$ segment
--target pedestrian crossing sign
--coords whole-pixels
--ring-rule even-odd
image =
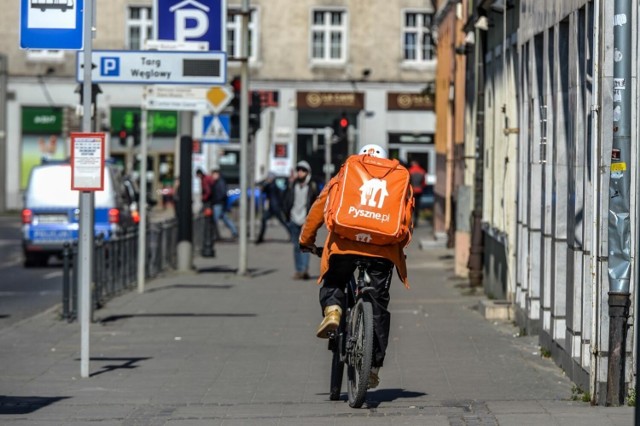
[[[208,115],[203,117],[203,135],[200,141],[207,143],[228,143],[230,138],[230,116],[227,114],[223,114],[219,115]]]

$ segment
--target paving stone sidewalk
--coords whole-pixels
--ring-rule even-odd
[[[551,360],[541,357],[536,336],[519,337],[513,324],[488,322],[477,312],[483,294],[469,290],[467,281],[453,276],[453,252],[437,244],[428,244],[421,251],[419,241],[430,239],[429,227],[418,227],[408,257],[412,290],[406,291],[394,277],[391,306],[392,320],[391,339],[379,389],[370,391],[364,409],[351,410],[345,400],[334,402],[328,400],[330,354],[325,343],[313,335],[321,318],[316,281],[293,281],[292,245],[286,241],[284,229],[274,223],[268,230],[266,243],[249,246],[250,277],[237,276],[238,243],[230,242],[216,243],[216,258],[194,258],[194,273],[169,273],[148,283],[144,295],[134,292],[121,295],[95,314],[99,322],[91,325],[91,378],[80,378],[80,325],[59,321],[56,308],[0,331],[0,424],[5,425],[344,425],[632,425],[634,408],[593,407],[572,399],[572,384]],[[312,259],[313,272],[318,270],[318,259]]]

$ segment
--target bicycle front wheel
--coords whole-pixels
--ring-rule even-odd
[[[348,333],[348,389],[349,405],[353,408],[360,408],[365,401],[372,361],[373,351],[373,316],[371,303],[361,299],[356,304],[351,315]]]

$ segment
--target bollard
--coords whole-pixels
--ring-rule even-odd
[[[115,237],[112,236],[108,243],[108,276],[109,282],[110,296],[116,295],[116,280],[115,257],[116,243],[114,242],[114,238],[117,239],[117,236]]]
[[[629,312],[630,300],[630,294],[626,293],[608,292],[609,318],[609,350],[607,378],[607,387],[606,406],[620,406],[624,405],[625,389],[626,346],[627,321]]]
[[[213,209],[209,206],[203,210],[204,215],[203,224],[203,236],[202,251],[201,253],[202,257],[215,257],[215,251],[213,245],[213,241],[214,237],[213,232]]]
[[[94,298],[93,302],[94,309],[99,309],[102,305],[103,307],[105,290],[103,285],[104,267],[104,234],[100,233],[96,239],[95,244],[94,267],[94,289],[93,294]]]
[[[74,240],[72,247],[72,253],[71,257],[72,261],[72,270],[73,272],[71,281],[70,291],[71,307],[70,314],[67,321],[71,322],[76,319],[78,302],[78,287],[79,283],[78,264],[78,242]]]
[[[62,312],[62,319],[70,319],[70,298],[71,278],[70,274],[71,262],[71,251],[69,242],[65,242],[63,245],[63,277],[62,281],[63,285]]]

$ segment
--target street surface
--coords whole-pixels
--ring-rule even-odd
[[[371,390],[363,409],[351,409],[344,398],[336,402],[328,400],[330,355],[325,341],[315,338],[315,329],[321,318],[315,281],[293,281],[291,244],[286,241],[283,228],[273,223],[263,244],[249,246],[250,277],[236,276],[238,243],[216,243],[217,258],[196,258],[194,273],[168,273],[148,283],[145,293],[129,292],[110,300],[106,307],[96,312],[99,323],[91,325],[90,378],[80,378],[80,324],[59,321],[55,308],[0,330],[0,425],[101,425],[227,426],[232,425],[489,425],[512,426],[533,425],[620,426],[633,424],[633,408],[593,407],[576,399],[572,384],[552,361],[541,356],[536,336],[520,336],[511,323],[488,322],[476,309],[485,296],[468,288],[467,280],[454,277],[452,251],[437,244],[421,251],[419,242],[428,238],[427,227],[418,228],[407,254],[412,290],[404,290],[395,276],[390,307],[392,318],[391,339],[379,389]],[[319,259],[313,258],[311,271],[317,271]]]
[[[62,294],[62,262],[51,256],[48,267],[24,268],[22,250],[20,228],[20,217],[16,215],[10,216],[0,216],[0,329],[41,312],[61,302]]]

